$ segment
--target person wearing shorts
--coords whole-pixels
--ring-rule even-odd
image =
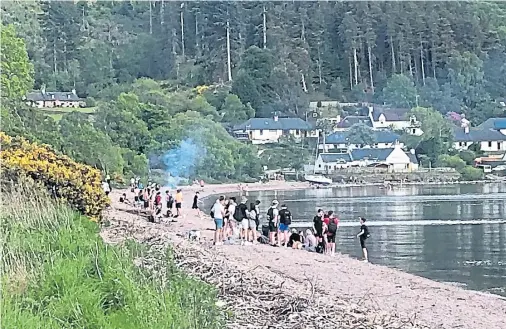
[[[276,245],[275,237],[277,230],[277,226],[279,214],[279,209],[278,211],[277,207],[279,203],[277,200],[273,200],[269,209],[267,213],[268,220],[269,236],[269,243],[274,246]]]
[[[281,240],[283,237],[283,244],[285,247],[288,245],[290,234],[291,214],[289,210],[287,209],[286,205],[282,204],[280,212],[279,210],[279,219],[278,240],[278,246],[282,245]]]
[[[250,241],[254,244],[257,240],[257,219],[258,217],[255,203],[250,203],[250,209],[248,215],[249,219],[248,220],[248,241]]]
[[[368,228],[365,224],[366,220],[365,218],[359,217],[361,226],[361,229],[357,236],[360,240],[360,243],[363,254],[364,261],[368,263],[368,253],[366,245],[366,241],[369,236],[370,236]]]
[[[223,226],[224,220],[225,210],[224,206],[225,198],[224,196],[220,196],[220,197],[216,202],[212,209],[212,213],[214,214],[215,232],[214,237],[214,244],[217,245],[222,245],[223,243]]]
[[[181,216],[182,213],[181,212],[183,197],[181,189],[178,189],[176,193],[175,198],[176,203],[175,204],[177,213],[176,216],[177,217]]]

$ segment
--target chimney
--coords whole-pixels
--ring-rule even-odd
[[[415,149],[410,149],[410,153],[414,155],[415,155]]]
[[[76,95],[76,90],[74,89],[72,89],[72,94]]]
[[[465,126],[464,129],[465,134],[469,134],[469,126]]]
[[[278,116],[276,115],[274,115],[274,121],[277,122],[278,120]]]

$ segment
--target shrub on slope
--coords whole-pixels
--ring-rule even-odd
[[[32,143],[21,137],[11,137],[0,131],[0,142],[2,151],[0,156],[1,164],[1,177],[3,182],[12,181],[16,182],[25,178],[29,178],[45,186],[54,196],[62,199],[77,210],[96,219],[108,203],[108,199],[101,188],[101,176],[99,171],[89,166],[77,163],[66,156],[56,154],[49,146]]]

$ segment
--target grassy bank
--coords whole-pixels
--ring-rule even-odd
[[[104,329],[177,328],[223,328],[220,312],[216,306],[216,290],[210,286],[187,276],[175,269],[170,255],[162,255],[132,242],[122,247],[112,247],[104,244],[98,234],[98,225],[65,206],[56,204],[46,196],[16,192],[10,194],[4,193],[1,216],[2,236],[2,297],[1,324],[3,328],[29,329],[70,328]],[[167,265],[155,271],[133,265],[135,258],[162,257]]]

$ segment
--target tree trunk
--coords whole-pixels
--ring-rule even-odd
[[[319,84],[321,87],[322,83],[322,73],[321,56],[320,51],[318,51],[318,61],[317,59],[318,72]]]
[[[230,26],[229,21],[227,18],[226,27],[226,33],[227,53],[227,65],[228,81],[232,81],[231,64],[231,58],[230,39]]]
[[[195,44],[197,55],[199,52],[199,38],[198,21],[198,13],[195,13]]]
[[[64,72],[67,73],[68,71],[67,66],[68,68],[67,59],[67,51],[66,40],[64,37],[63,42],[64,45],[63,50],[63,56],[64,56],[63,60]]]
[[[425,75],[424,60],[423,49],[423,45],[421,37],[421,34],[420,36],[420,56],[421,66],[422,82],[424,86],[425,84]]]
[[[391,55],[392,61],[392,71],[395,75],[396,71],[396,63],[395,56],[394,45],[392,36],[390,36]]]
[[[301,73],[301,79],[303,90],[306,94],[308,92],[305,80],[305,77],[303,73]]]
[[[264,4],[263,9],[263,43],[263,49],[266,49],[267,38],[267,34],[266,17],[266,9]]]
[[[353,76],[352,61],[350,56],[348,57],[349,67],[349,78],[350,86],[350,90],[353,89]]]
[[[163,26],[164,24],[164,0],[161,0],[160,15],[160,25]]]
[[[374,83],[373,79],[372,64],[371,47],[372,46],[368,45],[368,58],[369,66],[370,84],[372,93],[374,94]]]
[[[433,74],[433,78],[436,79],[436,54],[434,42],[432,39],[431,52],[431,63]]]
[[[301,16],[301,39],[304,43],[305,39],[305,28],[304,21]]]
[[[399,53],[398,51],[399,56],[400,72],[402,75],[404,71],[404,61],[402,57],[402,49],[400,41],[399,43]]]
[[[358,65],[357,54],[357,50],[354,46],[353,51],[354,69],[354,81],[355,85],[358,85]]]
[[[53,41],[53,73],[56,74],[57,70],[57,62],[56,41],[56,37]]]
[[[149,2],[149,34],[151,35],[153,33],[152,24],[153,23],[152,18],[152,4],[151,0]]]
[[[172,31],[172,37],[171,41],[172,49],[172,53],[175,57],[177,55],[176,46],[176,37],[177,39],[176,29],[173,28]]]
[[[409,71],[412,78],[413,76],[413,66],[411,58],[411,52],[410,51],[408,55],[409,67]]]
[[[181,28],[181,45],[182,57],[184,61],[185,55],[185,49],[184,30],[184,3],[182,3],[181,6],[180,20]]]

